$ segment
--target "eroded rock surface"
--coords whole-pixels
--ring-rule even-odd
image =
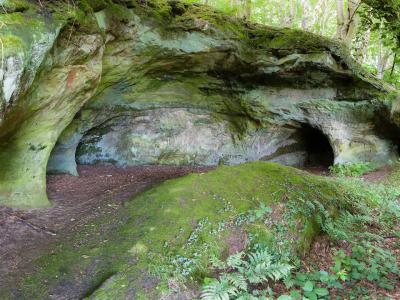
[[[45,9],[27,2],[20,8],[10,8],[7,14],[1,14],[3,41],[15,41],[5,43],[5,57],[0,78],[1,93],[0,104],[0,203],[18,206],[39,206],[48,204],[45,192],[46,167],[50,172],[64,172],[77,175],[76,163],[90,164],[108,162],[118,165],[163,164],[194,164],[205,165],[232,164],[261,159],[301,166],[310,162],[310,154],[304,140],[303,126],[315,127],[327,138],[334,154],[334,163],[361,161],[385,161],[398,156],[392,139],[378,133],[383,114],[390,124],[390,108],[378,99],[386,90],[381,84],[363,71],[350,59],[347,51],[336,42],[297,30],[268,28],[236,20],[199,5],[185,5],[177,2],[163,3],[155,2],[76,7],[72,15],[61,3]],[[25,31],[27,20],[33,24]]]

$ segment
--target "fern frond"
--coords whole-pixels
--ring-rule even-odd
[[[219,269],[224,269],[226,268],[226,264],[217,257],[214,254],[210,259],[210,261],[213,267]]]
[[[210,284],[206,285],[202,288],[201,297],[202,300],[229,300],[231,295],[233,296],[237,295],[238,291],[236,287],[232,286],[229,282],[229,281],[222,277],[221,281],[217,280],[212,281]]]
[[[245,278],[242,274],[238,273],[228,273],[224,275],[227,281],[239,290],[242,291],[247,291],[248,286]]]
[[[243,252],[238,252],[238,253],[231,255],[227,258],[226,265],[231,268],[237,269],[243,264],[243,260],[242,258],[244,254]]]
[[[255,266],[261,264],[270,265],[272,261],[272,257],[267,250],[259,250],[254,253],[250,253],[248,256],[248,257],[250,264],[250,265]]]
[[[269,278],[275,281],[286,278],[290,273],[293,268],[294,267],[288,264],[283,264],[277,263],[272,265],[267,269],[268,274],[266,274]]]

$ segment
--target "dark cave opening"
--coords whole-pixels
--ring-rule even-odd
[[[307,124],[302,124],[300,131],[301,133],[301,138],[304,144],[304,150],[306,151],[307,155],[304,167],[320,167],[327,168],[334,164],[334,155],[333,150],[327,137],[323,133],[322,131]]]
[[[400,127],[390,119],[389,121],[386,116],[391,113],[386,111],[380,112],[376,114],[375,119],[374,129],[375,133],[378,137],[382,139],[387,140],[391,143],[394,154],[400,157]]]

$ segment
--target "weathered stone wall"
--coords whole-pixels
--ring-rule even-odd
[[[76,174],[76,163],[111,162],[120,165],[156,163],[175,164],[234,164],[250,160],[267,159],[293,165],[303,165],[308,158],[300,137],[301,124],[308,124],[323,131],[332,146],[336,163],[364,160],[384,161],[396,156],[393,142],[375,133],[379,122],[375,116],[387,110],[387,105],[377,100],[386,91],[384,86],[359,68],[340,44],[302,31],[259,26],[230,18],[201,5],[184,5],[178,2],[133,2],[127,6],[115,5],[75,7],[72,11],[61,3],[42,7],[21,0],[22,8],[11,8],[0,17],[3,24],[1,35],[5,45],[5,55],[0,78],[0,183],[0,201],[9,205],[31,206],[46,205],[45,182],[47,163],[50,156],[48,171]],[[26,29],[28,20],[33,25]]]

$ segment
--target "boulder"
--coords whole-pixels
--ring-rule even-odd
[[[4,56],[0,75],[0,203],[14,206],[33,207],[48,205],[45,189],[46,171],[77,175],[76,164],[112,163],[120,166],[144,164],[196,164],[203,165],[234,164],[256,160],[269,160],[302,167],[312,159],[309,149],[319,145],[303,129],[311,127],[322,134],[314,137],[327,139],[333,154],[331,164],[362,161],[383,162],[398,156],[393,139],[379,133],[381,115],[389,121],[388,104],[379,100],[388,89],[353,62],[347,50],[338,42],[299,30],[267,27],[232,18],[201,5],[176,2],[137,1],[102,4],[97,1],[83,1],[75,8],[61,2],[35,5],[28,1],[22,9],[12,8],[0,15]]]

